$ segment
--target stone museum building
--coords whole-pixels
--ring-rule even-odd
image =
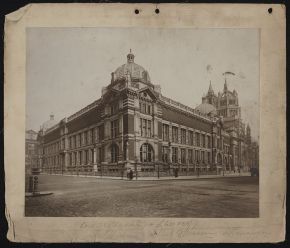
[[[101,97],[76,113],[57,122],[50,115],[50,120],[44,123],[38,134],[39,150],[40,157],[38,165],[44,173],[82,174],[122,176],[131,168],[137,176],[161,175],[173,175],[174,170],[183,175],[228,173],[245,171],[258,166],[258,144],[252,141],[250,126],[243,123],[241,117],[241,108],[239,104],[238,94],[235,90],[229,91],[226,79],[222,93],[215,94],[210,83],[207,94],[202,99],[202,103],[194,109],[162,95],[160,86],[152,83],[148,72],[141,66],[135,63],[134,56],[131,51],[127,56],[127,62],[111,73],[111,81],[109,85],[103,88]]]

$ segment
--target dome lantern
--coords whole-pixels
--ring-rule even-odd
[[[130,51],[128,55],[127,56],[127,63],[134,63],[134,57],[135,57],[130,48]]]

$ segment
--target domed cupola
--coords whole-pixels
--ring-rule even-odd
[[[130,48],[130,52],[127,56],[127,63],[122,65],[115,70],[116,71],[112,73],[112,82],[123,81],[129,81],[136,82],[149,83],[150,85],[150,78],[148,72],[141,66],[135,63],[134,60],[135,57]]]

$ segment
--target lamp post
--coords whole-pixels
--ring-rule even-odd
[[[157,163],[157,168],[158,166],[157,170],[158,168],[157,172],[158,180],[160,176],[159,173],[159,163]]]
[[[137,170],[137,165],[138,159],[139,158],[135,157],[135,171],[136,181],[138,179]]]

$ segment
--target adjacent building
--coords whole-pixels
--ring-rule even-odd
[[[43,172],[54,173],[87,174],[121,176],[131,168],[138,176],[157,175],[172,175],[174,171],[178,170],[180,174],[188,175],[200,173],[210,174],[247,171],[253,166],[257,166],[258,160],[257,149],[251,139],[250,127],[244,124],[241,119],[241,111],[238,101],[238,95],[236,91],[230,92],[225,81],[223,93],[215,94],[210,83],[207,95],[202,98],[202,104],[194,109],[162,95],[160,86],[152,83],[148,72],[141,66],[135,63],[134,56],[131,52],[127,55],[127,62],[112,72],[110,84],[102,89],[102,97],[69,117],[63,118],[60,122],[42,126],[38,134],[39,148],[39,165]]]
[[[32,130],[28,130],[26,131],[25,140],[25,156],[26,154],[25,161],[25,173],[30,175],[32,167],[33,168],[38,168],[38,164],[39,160],[38,155],[38,144],[37,137],[38,133]]]

